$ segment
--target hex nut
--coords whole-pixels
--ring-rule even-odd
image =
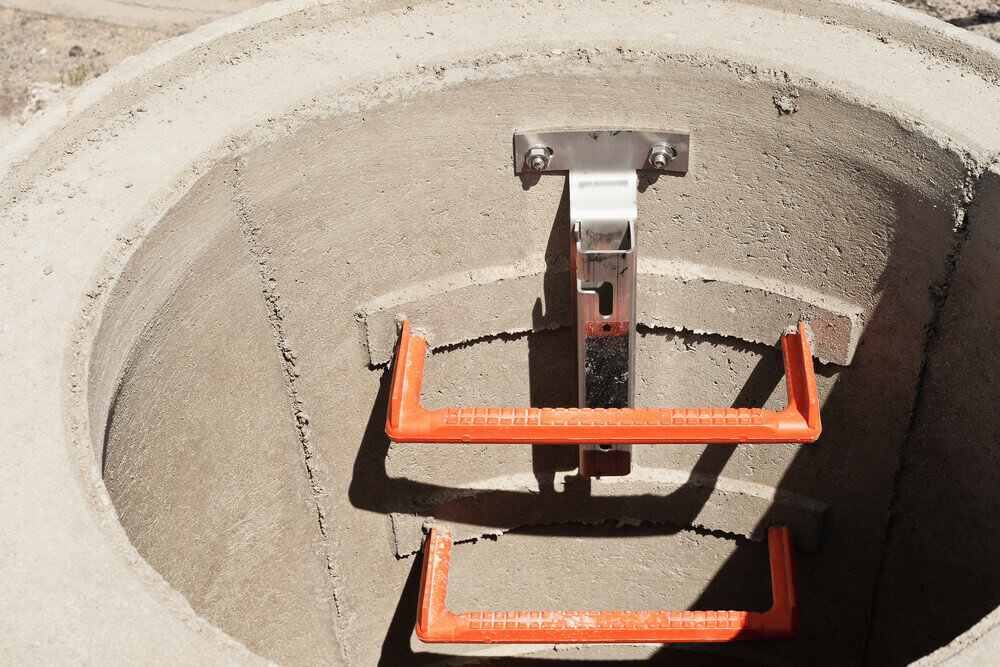
[[[525,155],[525,165],[532,171],[538,172],[545,171],[548,167],[550,161],[551,151],[546,147],[535,146],[528,150]]]
[[[672,145],[665,143],[660,143],[651,147],[648,160],[651,165],[657,169],[665,169],[670,162],[677,156],[677,151]]]

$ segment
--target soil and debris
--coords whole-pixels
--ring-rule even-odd
[[[996,0],[898,0],[898,4],[922,11],[948,22],[994,40],[1000,41],[1000,1]]]
[[[72,20],[12,9],[0,8],[0,142],[5,134],[15,130],[33,115],[66,91],[102,74],[125,58],[146,50],[154,43],[174,35],[157,31],[123,27],[95,21]]]

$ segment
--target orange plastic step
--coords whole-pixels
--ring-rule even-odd
[[[432,643],[561,643],[716,642],[751,639],[793,639],[799,634],[800,620],[791,535],[786,527],[772,527],[768,533],[773,605],[767,612],[721,611],[541,611],[452,613],[445,607],[452,540],[450,531],[435,526],[431,529],[425,545],[416,634],[422,641]]]
[[[559,444],[813,442],[821,433],[820,414],[811,353],[803,323],[799,324],[797,332],[784,334],[782,344],[789,406],[779,412],[760,409],[612,409],[590,408],[448,408],[430,412],[420,405],[421,386],[427,345],[425,338],[412,334],[407,320],[403,325],[394,365],[386,432],[392,440],[400,442],[536,443]]]

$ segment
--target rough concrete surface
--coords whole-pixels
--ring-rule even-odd
[[[637,306],[637,325],[698,333],[712,332],[766,345],[778,340],[787,328],[779,323],[787,321],[805,321],[809,325],[814,355],[823,362],[849,364],[861,333],[862,313],[849,305],[808,290],[797,290],[784,283],[762,281],[759,276],[697,264],[644,258],[638,263]],[[485,337],[571,326],[571,305],[567,298],[545,298],[545,284],[566,285],[571,280],[567,258],[538,256],[516,264],[445,276],[430,283],[412,286],[380,296],[360,309],[371,365],[379,366],[391,362],[397,340],[396,320],[401,312],[421,324],[421,333],[428,339],[431,350]],[[530,310],[523,305],[536,299],[539,293],[543,296]],[[475,313],[488,312],[488,319],[476,318]],[[755,319],[744,316],[748,312],[758,313]]]
[[[152,2],[129,0],[0,0],[0,69],[5,75],[0,80],[0,141],[17,130],[30,116],[91,78],[99,76],[125,57],[140,53],[158,40],[185,32],[205,23],[263,4],[263,0],[217,0],[194,2],[179,0]],[[900,4],[922,11],[992,39],[1000,39],[1000,5],[994,0],[900,0]],[[794,106],[794,100],[783,98],[782,102],[790,111]]]
[[[969,628],[996,607],[998,582],[982,573],[996,570],[997,525],[981,513],[983,508],[996,506],[998,484],[996,443],[1000,440],[1000,426],[993,410],[983,407],[997,403],[1000,384],[994,331],[999,323],[993,314],[1000,305],[1000,285],[996,284],[1000,260],[1000,173],[992,169],[981,179],[977,198],[966,219],[968,246],[956,268],[955,279],[934,332],[927,362],[926,379],[917,404],[917,416],[908,439],[891,518],[883,590],[878,601],[873,626],[872,661],[884,662],[895,657],[914,659],[946,644],[959,631]],[[913,577],[914,570],[947,573],[931,577]]]
[[[132,542],[143,545],[145,559],[157,570],[171,573],[169,580],[203,615],[252,649],[284,663],[307,662],[316,655],[336,655],[338,648],[333,632],[334,611],[320,532],[292,412],[287,400],[282,370],[261,293],[257,264],[243,240],[238,218],[227,185],[233,169],[225,163],[200,182],[155,229],[132,261],[158,263],[182,230],[173,221],[212,216],[218,219],[214,235],[202,241],[205,252],[186,270],[207,280],[173,282],[150,325],[129,355],[128,371],[120,380],[109,413],[106,442],[130,441],[130,448],[109,447],[102,460],[105,483]],[[206,557],[196,561],[178,557],[177,543],[187,543]],[[159,511],[165,505],[175,509],[165,515]],[[218,388],[206,396],[205,386]]]
[[[6,460],[0,468],[1,545],[13,566],[0,571],[0,656],[6,661],[109,661],[349,663],[659,658],[686,663],[903,663],[919,658],[960,661],[994,642],[988,617],[1000,602],[988,561],[992,431],[976,417],[993,410],[986,385],[996,370],[992,271],[1000,125],[982,111],[1000,104],[1000,47],[913,12],[876,2],[678,2],[476,3],[277,3],[201,28],[122,64],[36,116],[0,151],[0,270],[3,362],[11,375],[0,387]],[[692,167],[686,176],[641,183],[638,242],[647,309],[637,351],[639,406],[782,406],[785,394],[777,336],[802,315],[814,324],[825,435],[814,445],[637,446],[633,479],[579,480],[572,447],[391,444],[384,434],[388,356],[399,308],[440,338],[428,360],[423,401],[430,408],[461,404],[568,405],[574,394],[564,255],[569,230],[563,177],[515,178],[508,148],[514,128],[593,125],[666,126],[692,133]],[[469,542],[456,546],[449,602],[456,611],[494,607],[767,608],[765,528],[790,524],[798,541],[804,630],[798,641],[687,647],[424,646],[413,637],[420,525],[431,520],[454,520]],[[961,550],[929,550],[923,532],[941,543],[950,531]]]

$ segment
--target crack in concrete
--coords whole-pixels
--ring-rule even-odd
[[[283,321],[284,317],[278,302],[281,297],[275,272],[267,263],[272,251],[260,239],[260,226],[252,222],[250,210],[240,188],[240,159],[236,158],[233,163],[233,179],[232,198],[241,232],[247,244],[250,253],[256,262],[261,281],[261,290],[283,371],[283,379],[292,409],[297,436],[302,451],[304,467],[309,484],[319,530],[322,540],[327,573],[331,583],[331,593],[337,626],[335,637],[345,664],[351,663],[345,642],[341,640],[345,620],[338,591],[340,578],[336,563],[330,554],[330,533],[327,519],[320,498],[327,494],[313,466],[314,453],[309,440],[309,417],[306,412],[296,384],[300,375],[297,363],[297,356],[284,330]]]
[[[944,276],[930,286],[929,295],[933,310],[931,316],[925,325],[925,340],[909,419],[899,452],[897,466],[893,476],[890,499],[886,515],[882,543],[876,567],[861,660],[862,664],[870,664],[870,655],[873,624],[879,610],[879,594],[885,571],[885,564],[896,522],[899,506],[900,488],[907,468],[910,446],[916,434],[918,419],[925,404],[925,390],[929,368],[929,358],[939,332],[941,319],[957,270],[963,252],[969,240],[970,228],[968,213],[974,202],[984,174],[1000,160],[994,159],[984,166],[967,155],[967,165],[963,188],[963,202],[956,209],[950,249],[944,260]]]

